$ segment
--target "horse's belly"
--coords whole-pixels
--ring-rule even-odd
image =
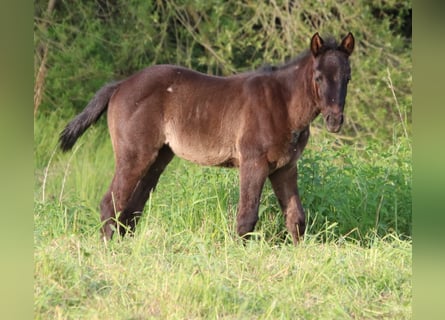
[[[236,166],[237,162],[231,154],[229,150],[222,149],[216,150],[208,148],[201,146],[191,146],[177,145],[169,143],[170,147],[176,155],[180,157],[189,161],[203,165],[216,166]]]
[[[216,138],[212,139],[209,137],[187,137],[186,135],[182,135],[179,137],[175,135],[167,135],[166,142],[175,154],[180,157],[189,161],[203,165],[216,166],[226,166],[228,167],[237,166],[238,162],[234,153],[234,147],[226,145]]]

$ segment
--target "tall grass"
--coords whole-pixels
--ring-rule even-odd
[[[299,163],[300,171],[299,182],[302,200],[308,216],[307,234],[303,242],[295,249],[285,229],[283,218],[269,184],[265,187],[260,208],[260,219],[251,241],[244,245],[235,233],[235,217],[238,198],[238,179],[236,170],[201,167],[176,158],[161,177],[158,187],[145,207],[144,215],[133,238],[116,239],[106,245],[100,240],[98,204],[112,177],[113,159],[110,143],[103,122],[90,130],[79,142],[77,151],[70,154],[53,153],[62,123],[55,125],[52,116],[41,116],[35,123],[36,156],[35,233],[35,318],[40,319],[54,318],[115,319],[182,318],[214,318],[305,319],[338,318],[354,319],[409,318],[411,310],[411,209],[410,205],[411,171],[409,140],[400,138],[394,140],[392,147],[384,150],[378,145],[332,145],[335,137],[314,134]]]
[[[106,247],[94,237],[68,234],[44,243],[38,242],[36,252],[35,309],[36,319],[63,319],[67,318],[96,319],[191,319],[227,318],[234,319],[406,319],[410,317],[411,283],[411,244],[394,238],[377,241],[371,248],[362,248],[350,243],[324,245],[311,241],[305,241],[297,250],[291,246],[273,246],[263,241],[250,242],[245,247],[229,236],[223,241],[216,241],[192,231],[171,232],[166,224],[151,218],[151,223],[143,226],[143,231],[133,238],[110,243]]]
[[[335,136],[324,138],[314,134],[299,163],[299,185],[302,201],[308,215],[309,235],[329,226],[336,236],[345,236],[359,240],[366,239],[370,233],[382,236],[391,233],[410,238],[411,233],[411,149],[409,139],[397,138],[390,147],[384,150],[375,143],[362,147],[353,145],[332,146]],[[98,203],[108,187],[113,173],[113,157],[105,126],[100,125],[87,132],[87,137],[81,139],[77,148],[69,154],[53,153],[57,142],[56,132],[48,134],[49,127],[44,124],[53,119],[42,117],[36,124],[36,193],[36,199],[46,200],[50,199],[62,205],[87,207],[94,214],[92,219],[96,225]],[[201,167],[176,158],[163,174],[150,202],[156,210],[150,214],[169,221],[173,232],[187,228],[198,231],[204,224],[209,232],[221,235],[225,232],[218,231],[221,225],[228,225],[232,227],[239,197],[237,170]],[[286,235],[284,223],[277,201],[268,182],[263,192],[260,210],[260,221],[256,229],[270,240],[277,237],[276,241],[282,241]]]

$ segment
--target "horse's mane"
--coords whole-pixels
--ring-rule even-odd
[[[258,71],[267,73],[276,71],[286,69],[290,67],[296,66],[301,63],[301,61],[311,55],[311,50],[307,49],[294,58],[288,60],[282,64],[275,65],[267,64],[264,65],[259,68]],[[330,36],[323,40],[323,53],[330,50],[334,50],[338,49],[338,44],[336,40],[331,36]]]

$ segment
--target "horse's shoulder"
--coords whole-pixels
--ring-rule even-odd
[[[258,96],[263,97],[272,93],[276,95],[281,94],[281,91],[277,89],[280,85],[278,80],[270,73],[266,73],[258,72],[259,73],[252,74],[247,77],[244,82],[244,89],[250,93]]]

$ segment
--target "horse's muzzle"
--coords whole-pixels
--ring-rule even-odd
[[[337,133],[341,130],[344,119],[343,115],[342,113],[338,114],[329,113],[325,118],[326,128],[327,126],[328,131],[335,133]]]

